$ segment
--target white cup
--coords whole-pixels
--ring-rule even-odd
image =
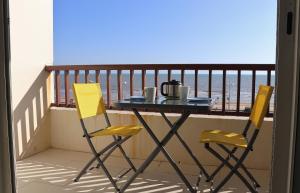
[[[151,102],[155,101],[156,93],[156,89],[157,91],[156,87],[145,87],[144,90],[144,95],[145,99],[147,102]]]
[[[186,101],[189,95],[190,87],[188,86],[180,86],[179,89],[179,96],[180,100]]]

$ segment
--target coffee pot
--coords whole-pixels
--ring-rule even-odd
[[[161,85],[161,95],[166,97],[169,98],[174,99],[178,99],[180,96],[180,92],[179,88],[183,85],[182,84],[180,81],[174,80],[172,80],[168,82],[163,82]]]

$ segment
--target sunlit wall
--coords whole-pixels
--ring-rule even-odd
[[[14,116],[13,125],[15,137],[15,151],[17,159],[36,152],[46,149],[49,145],[49,137],[47,128],[41,127],[43,121],[46,121],[45,117],[48,107],[48,102],[47,93],[50,93],[47,89],[48,79],[48,74],[44,72],[44,65],[53,63],[53,4],[52,0],[28,0],[24,1],[10,0],[10,16],[11,68],[12,102]]]

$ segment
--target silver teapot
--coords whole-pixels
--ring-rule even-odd
[[[173,80],[168,82],[163,82],[161,85],[161,95],[171,99],[179,99],[180,95],[180,91],[179,89],[182,85],[181,81]]]

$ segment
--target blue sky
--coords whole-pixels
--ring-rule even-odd
[[[276,41],[276,0],[54,0],[54,64],[130,64],[153,63],[275,63]]]

